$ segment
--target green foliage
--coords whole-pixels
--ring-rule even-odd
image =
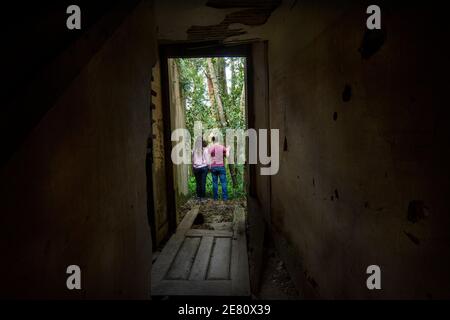
[[[237,188],[235,189],[233,188],[231,180],[231,176],[229,171],[227,168],[227,184],[228,198],[229,200],[245,198],[246,195],[244,187],[244,165],[236,165],[237,177]],[[189,197],[196,197],[196,185],[195,176],[191,175],[188,181]],[[206,197],[213,198],[212,175],[209,171],[207,176],[206,183]],[[218,182],[218,194],[220,199],[222,194],[220,180]]]
[[[224,58],[224,62],[229,66],[232,76],[230,80],[230,89],[227,95],[224,95],[225,98],[223,98],[225,112],[227,116],[228,124],[229,128],[234,128],[245,129],[246,127],[245,117],[240,108],[240,102],[242,90],[245,84],[245,77],[244,73],[245,67],[245,58]]]
[[[182,94],[186,100],[186,125],[192,136],[193,136],[194,121],[201,121],[205,127],[213,127],[217,125],[211,111],[211,107],[209,106],[209,102],[206,79],[206,69],[207,67],[205,58],[195,58],[190,59],[178,59],[180,74],[180,83]]]
[[[190,58],[188,59],[176,59],[180,72],[180,84],[183,96],[186,100],[186,126],[193,137],[194,121],[202,121],[204,129],[221,128],[216,118],[214,106],[210,106],[207,83],[207,62],[206,58]],[[227,120],[227,126],[224,130],[228,128],[239,129],[246,129],[246,123],[244,114],[240,111],[240,102],[242,90],[245,84],[245,58],[237,57],[227,58],[212,58],[218,79],[220,90],[220,94]],[[229,70],[230,79],[225,79],[225,69]]]
[[[239,57],[217,57],[212,59],[219,86],[219,93],[223,105],[225,117],[227,122],[226,127],[222,127],[218,121],[216,105],[211,105],[211,101],[209,96],[207,75],[208,71],[207,58],[176,59],[179,69],[181,94],[184,99],[186,108],[185,119],[186,117],[186,127],[190,132],[193,139],[194,137],[194,125],[195,121],[201,121],[203,125],[203,130],[215,128],[221,128],[223,135],[225,136],[226,129],[246,129],[246,123],[245,116],[240,107],[242,91],[245,85],[245,58]],[[235,190],[232,186],[232,180],[227,166],[227,178],[229,198],[232,199],[245,197],[243,173],[244,168],[243,165],[236,165],[237,175],[237,184]],[[190,194],[195,196],[195,177],[191,176],[188,183]],[[207,195],[212,198],[212,179],[211,174],[208,174],[207,183]]]

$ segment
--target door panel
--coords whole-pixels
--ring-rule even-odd
[[[207,296],[211,295],[224,296],[250,296],[247,253],[245,229],[245,213],[243,208],[236,207],[234,211],[233,231],[190,229],[198,213],[198,206],[187,213],[174,234],[162,251],[153,267],[152,278],[152,295],[162,295],[166,296],[175,295],[196,295]]]

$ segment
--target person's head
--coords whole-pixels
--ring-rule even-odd
[[[208,146],[208,143],[204,140],[202,140],[202,144],[203,148],[204,148]]]
[[[213,135],[211,139],[214,144],[216,141],[216,137],[214,136]]]

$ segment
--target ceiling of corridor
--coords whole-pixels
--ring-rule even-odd
[[[211,41],[221,42],[228,41],[240,41],[238,36],[245,36],[246,41],[252,38],[249,30],[255,27],[263,25],[267,22],[272,13],[280,6],[282,0],[222,0],[166,1],[158,0],[155,5],[158,29],[158,36],[161,41],[188,41],[192,42]]]

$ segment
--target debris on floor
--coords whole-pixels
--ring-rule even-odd
[[[265,257],[265,263],[261,281],[260,290],[256,297],[257,299],[268,300],[296,300],[301,298],[284,264],[280,259],[274,247],[265,248],[266,252]]]
[[[185,204],[180,207],[179,215],[181,221],[186,214],[186,213],[194,207],[199,205],[199,212],[192,226],[193,229],[224,230],[232,230],[233,215],[235,207],[238,206],[246,207],[246,200],[241,200],[215,201],[211,199],[206,199],[201,201],[193,199],[189,199]]]

